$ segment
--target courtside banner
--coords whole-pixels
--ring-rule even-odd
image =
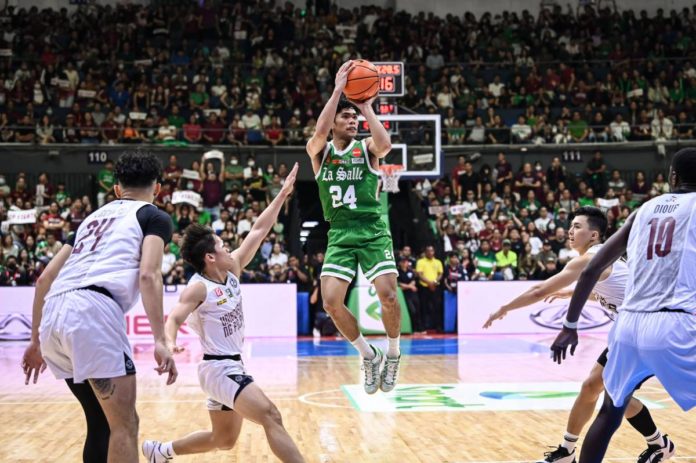
[[[292,284],[248,284],[242,285],[245,331],[245,337],[297,337],[297,307],[296,286]],[[29,340],[31,331],[31,317],[34,287],[8,287],[0,289],[0,341],[19,340]],[[152,340],[152,334],[148,319],[141,300],[126,315],[127,336],[134,341]],[[163,301],[165,316],[173,309],[184,286],[166,287]],[[179,337],[183,339],[196,337],[185,323],[180,330]]]
[[[566,315],[570,299],[557,299],[551,303],[540,302],[521,309],[511,311],[502,319],[496,320],[490,328],[484,330],[482,327],[492,313],[539,282],[535,281],[516,281],[504,282],[493,281],[489,282],[460,282],[457,289],[458,313],[458,334],[528,334],[557,332],[561,327]],[[611,312],[603,308],[596,302],[588,301],[579,321],[579,330],[596,333],[608,333],[611,327]]]

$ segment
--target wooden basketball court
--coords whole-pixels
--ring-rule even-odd
[[[404,339],[400,386],[394,393],[371,396],[361,394],[359,362],[350,345],[340,340],[248,339],[244,358],[251,374],[281,410],[286,426],[309,462],[444,463],[466,462],[509,463],[537,461],[549,447],[558,445],[574,395],[606,341],[600,337],[582,337],[577,355],[559,367],[548,357],[549,336],[474,336]],[[0,462],[80,462],[85,428],[82,411],[65,386],[46,371],[37,385],[25,386],[19,365],[24,345],[4,343],[0,360],[0,412],[3,420],[0,436]],[[138,410],[141,418],[140,439],[170,440],[209,426],[205,397],[198,386],[196,367],[200,354],[195,344],[177,358],[181,376],[175,385],[167,387],[152,369],[154,365],[149,345],[135,345],[138,374]],[[683,413],[654,379],[643,386],[637,397],[648,401],[654,418],[663,433],[668,433],[677,446],[676,462],[696,462],[696,413]],[[277,461],[268,447],[262,428],[246,421],[235,449],[230,451],[176,458],[178,462],[233,462],[256,463]],[[645,447],[645,440],[624,421],[607,454],[606,462],[633,462]]]

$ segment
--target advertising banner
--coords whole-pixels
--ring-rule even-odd
[[[296,286],[292,284],[249,284],[242,285],[245,331],[245,337],[297,337],[297,307]],[[0,289],[0,341],[19,340],[29,340],[31,331],[31,317],[34,287],[9,287]],[[153,338],[148,318],[140,300],[137,305],[126,314],[127,333],[130,340],[146,341]],[[165,288],[163,304],[165,316],[173,309],[184,286]],[[196,337],[184,323],[179,334],[180,339],[192,339]]]
[[[533,281],[511,281],[507,282],[459,282],[458,287],[458,334],[528,334],[556,332],[561,329],[568,307],[569,299],[558,299],[551,303],[540,302],[527,307],[509,312],[503,319],[495,321],[491,327],[485,330],[481,328],[492,313],[537,283]],[[611,313],[603,308],[596,302],[588,301],[579,321],[579,330],[596,333],[608,333],[611,327]]]

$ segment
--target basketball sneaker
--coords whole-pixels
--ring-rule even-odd
[[[654,463],[667,461],[669,459],[675,454],[676,448],[675,444],[669,439],[667,435],[663,435],[663,445],[649,445],[647,449],[638,457],[637,463]]]
[[[375,353],[375,357],[372,359],[363,359],[363,363],[361,368],[365,373],[364,391],[368,394],[375,394],[380,387],[381,378],[380,375],[380,369],[383,358],[383,355],[381,350],[372,346],[371,347]]]
[[[393,390],[396,384],[400,362],[400,357],[392,358],[385,356],[385,363],[381,373],[381,382],[380,389],[384,392],[389,392]]]
[[[152,440],[145,440],[142,445],[141,449],[143,454],[146,458],[148,463],[163,463],[174,460],[172,456],[165,453],[161,447],[162,443],[158,441]]]
[[[544,454],[545,458],[542,460],[538,460],[537,463],[575,463],[575,448],[571,453],[563,446],[559,445],[557,449],[551,451]]]

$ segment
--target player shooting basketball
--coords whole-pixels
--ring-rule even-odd
[[[399,344],[400,330],[400,310],[396,290],[397,270],[393,254],[393,246],[390,231],[381,217],[381,206],[377,199],[379,178],[379,159],[384,158],[392,149],[389,135],[378,119],[372,107],[375,96],[361,102],[341,101],[341,96],[355,64],[348,60],[337,72],[334,91],[320,115],[315,132],[306,145],[319,190],[319,194],[325,219],[330,223],[329,240],[321,275],[321,290],[325,310],[332,318],[336,326],[361,354],[365,373],[365,391],[370,395],[380,389],[385,392],[391,391],[396,383],[400,358]],[[357,273],[358,263],[369,281],[374,284],[382,307],[382,317],[389,343],[384,369],[380,370],[383,358],[382,352],[369,344],[360,333],[356,319],[344,304],[347,289]],[[356,140],[359,111],[369,123],[371,136],[361,140]]]

